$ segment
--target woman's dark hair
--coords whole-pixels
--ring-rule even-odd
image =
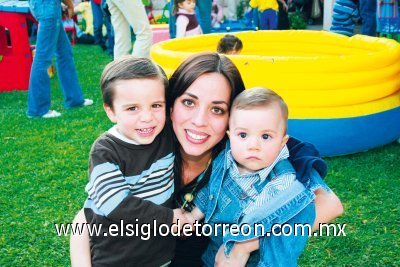
[[[219,53],[226,54],[230,54],[230,53],[239,51],[243,49],[243,45],[241,40],[237,37],[233,35],[227,34],[222,38],[221,38],[217,46],[217,52]]]
[[[167,94],[167,112],[170,112],[170,108],[173,106],[176,99],[185,93],[185,92],[192,84],[196,80],[202,75],[208,73],[218,73],[224,76],[230,85],[231,93],[229,101],[229,105],[231,105],[235,97],[242,92],[245,88],[240,72],[231,60],[225,56],[214,52],[207,52],[193,55],[184,61],[175,71],[169,79],[169,90]],[[175,152],[175,164],[174,168],[175,174],[175,181],[179,184],[181,180],[182,164],[182,159],[180,153],[180,147],[176,145]],[[226,136],[222,141],[213,148],[213,158],[224,148],[226,140]],[[175,143],[179,143],[178,142],[175,137]]]

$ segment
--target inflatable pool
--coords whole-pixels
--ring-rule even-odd
[[[351,37],[320,31],[259,31],[257,32],[242,32],[234,34],[243,41],[244,47],[241,55],[230,56],[240,70],[247,88],[262,86],[275,90],[285,99],[289,107],[289,134],[314,144],[324,156],[334,156],[360,152],[392,142],[400,137],[400,44],[392,40],[358,35]],[[206,51],[215,51],[217,43],[224,34],[213,34],[160,42],[152,47],[152,58],[165,69],[170,75],[184,59],[195,52]]]

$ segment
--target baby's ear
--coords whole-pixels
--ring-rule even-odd
[[[286,145],[287,141],[288,141],[289,137],[288,135],[285,135],[282,140],[282,142],[281,146],[284,147],[282,146]]]

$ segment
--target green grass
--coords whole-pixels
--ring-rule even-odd
[[[62,112],[62,117],[55,119],[29,119],[25,116],[27,91],[19,91],[0,93],[0,203],[0,266],[69,266],[69,237],[58,237],[55,232],[54,223],[71,222],[75,214],[82,206],[86,195],[84,190],[87,180],[87,160],[90,147],[94,140],[111,125],[103,111],[98,82],[102,69],[111,59],[97,47],[76,45],[74,49],[75,62],[85,97],[94,99],[94,105],[89,107],[65,110],[62,104],[62,95],[56,78],[52,79],[52,108]],[[345,237],[312,237],[300,262],[301,266],[400,266],[399,252],[400,248],[400,193],[399,144],[395,143],[363,153],[347,156],[327,159],[329,166],[329,173],[326,180],[341,199],[345,208],[345,214],[334,223],[347,223]]]

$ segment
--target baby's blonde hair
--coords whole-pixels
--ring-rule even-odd
[[[231,114],[233,110],[249,110],[256,107],[269,107],[274,104],[278,104],[282,114],[282,119],[284,119],[286,127],[285,128],[285,132],[286,132],[288,117],[288,109],[287,105],[284,101],[281,96],[280,96],[275,92],[269,89],[262,87],[256,87],[244,91],[237,96],[234,100],[231,109]]]

